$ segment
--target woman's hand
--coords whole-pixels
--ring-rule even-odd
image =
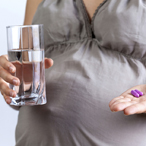
[[[4,96],[5,101],[6,101],[9,105],[11,101],[10,97],[14,97],[16,96],[16,92],[13,90],[9,88],[9,84],[8,83],[12,84],[13,85],[19,86],[20,82],[20,80],[16,77],[11,74],[14,74],[16,72],[16,68],[12,63],[8,61],[8,57],[7,55],[3,55],[1,56],[0,57],[0,91],[3,96]],[[53,64],[53,60],[51,59],[45,58],[45,67],[46,69],[52,66]]]
[[[125,92],[119,96],[115,98],[109,103],[109,108],[110,106],[111,111],[117,112],[118,111],[124,111],[124,114],[127,115],[137,114],[146,113],[146,85],[144,84],[145,85],[140,85],[133,87],[129,89]],[[131,94],[131,90],[135,90],[136,89],[142,92],[143,92],[143,96],[138,97],[140,98],[135,97]]]

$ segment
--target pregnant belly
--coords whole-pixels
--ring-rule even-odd
[[[95,48],[82,57],[82,59],[77,59],[71,54],[65,54],[54,58],[54,65],[50,69],[46,70],[46,81],[47,105],[30,107],[26,106],[20,108],[20,110],[16,132],[16,138],[17,144],[16,146],[23,142],[23,146],[30,144],[37,146],[43,145],[60,146],[110,146],[108,145],[115,146],[115,145],[122,146],[146,146],[146,141],[145,137],[146,133],[146,115],[142,114],[140,115],[124,116],[123,112],[113,113],[110,110],[108,104],[113,98],[118,96],[126,90],[139,84],[144,84],[145,76],[144,77],[145,69],[139,61],[128,59],[115,52],[102,50]],[[134,138],[134,142],[130,140]]]

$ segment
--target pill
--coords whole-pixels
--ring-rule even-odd
[[[132,90],[131,93],[133,96],[138,97],[139,97],[139,95],[136,91]]]
[[[136,89],[135,90],[141,97],[143,94],[144,93]]]

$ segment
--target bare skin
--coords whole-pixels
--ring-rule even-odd
[[[122,111],[123,111],[125,115],[130,115],[135,114],[146,113],[146,84],[142,84],[144,85],[139,85],[131,88],[126,91],[119,96],[113,99],[109,104],[110,109],[115,112]],[[16,70],[15,66],[12,63],[8,61],[7,56],[8,55],[3,55],[1,56],[0,57],[0,90],[6,101],[9,104],[11,100],[10,101],[10,96],[15,97],[16,93],[8,87],[8,83],[10,83],[14,85],[19,85],[20,83],[19,79],[11,75],[12,74],[17,71]],[[34,15],[39,4],[42,0],[27,0],[27,3],[25,16],[24,25],[29,25],[32,23],[32,19]],[[99,5],[99,4],[103,2],[103,0],[83,0],[84,3],[88,14],[90,19],[91,20],[95,12],[95,11]],[[144,94],[142,97],[138,98],[132,96],[130,92],[134,89],[137,89],[143,92]],[[52,66],[53,64],[53,60],[48,58],[45,58],[45,68],[48,68]]]
[[[102,4],[103,0],[83,0],[84,3],[88,14],[90,19],[91,20],[97,8],[100,4],[101,2]]]
[[[136,114],[146,113],[146,84],[142,84],[144,85],[139,85],[131,88],[126,91],[119,96],[113,99],[109,104],[110,109],[114,112],[123,111],[125,115],[129,115]],[[138,89],[138,90],[143,92],[144,94],[144,95],[138,98],[134,97],[131,93],[131,90],[136,90],[134,89]]]

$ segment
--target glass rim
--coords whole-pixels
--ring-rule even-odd
[[[43,26],[43,24],[35,24],[33,25],[16,25],[6,26],[7,29],[10,28],[16,27],[19,28],[31,27],[38,26]]]

